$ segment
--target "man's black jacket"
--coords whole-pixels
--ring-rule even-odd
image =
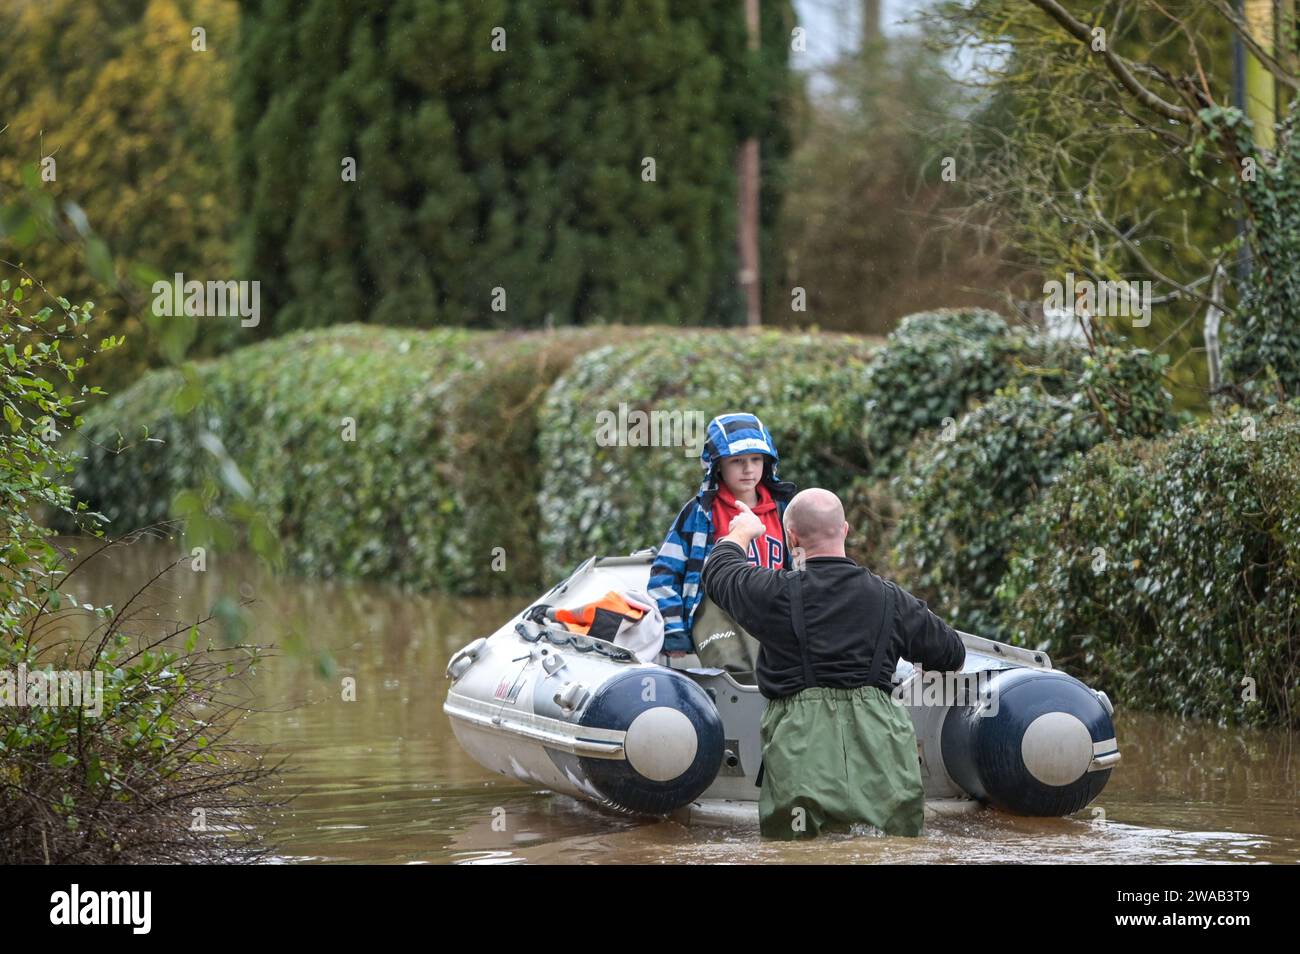
[[[817,687],[856,688],[867,684],[872,655],[878,636],[883,636],[883,660],[875,685],[889,693],[892,687],[892,676],[899,656],[928,670],[958,671],[964,662],[965,650],[958,634],[929,610],[924,602],[845,557],[811,557],[800,575],[809,665]],[[702,570],[702,582],[708,597],[761,644],[757,665],[757,679],[761,694],[770,699],[788,697],[810,687],[792,621],[791,578],[801,571],[768,569],[751,565],[741,547],[727,540],[715,546]]]

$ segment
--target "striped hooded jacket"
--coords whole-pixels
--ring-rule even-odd
[[[649,582],[649,594],[657,603],[665,623],[664,652],[694,652],[690,626],[702,596],[701,569],[717,538],[717,529],[713,525],[712,510],[720,479],[718,461],[727,456],[758,453],[766,455],[762,482],[768,487],[781,515],[796,490],[794,483],[779,480],[777,472],[779,457],[769,431],[756,416],[745,412],[719,415],[710,422],[700,458],[705,476],[697,494],[682,509],[657,552]]]

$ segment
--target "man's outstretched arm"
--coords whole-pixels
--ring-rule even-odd
[[[928,670],[959,672],[965,661],[965,647],[958,633],[948,624],[931,611],[924,602],[895,584],[885,583],[894,587],[898,598],[898,617],[904,640],[903,658]]]
[[[746,555],[750,542],[765,531],[762,521],[741,503],[741,513],[733,520],[727,535],[718,541],[702,568],[702,583],[709,598],[730,617],[761,641],[761,632],[771,606],[772,598],[779,588],[778,572],[750,564]]]

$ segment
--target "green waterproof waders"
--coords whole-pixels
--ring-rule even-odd
[[[725,669],[741,685],[756,685],[756,664],[760,643],[705,596],[697,607],[692,624],[692,639],[702,666]]]
[[[922,830],[924,801],[915,734],[909,715],[881,689],[866,686],[853,689],[809,688],[791,697],[770,701],[760,722],[765,765],[759,803],[761,834],[766,837],[792,839],[815,836],[826,826],[845,828],[854,823],[869,823],[889,835],[917,836]]]
[[[826,826],[845,829],[852,824],[869,823],[888,835],[915,836],[922,832],[924,800],[915,732],[908,713],[884,691],[872,685],[878,677],[889,633],[886,625],[878,635],[867,685],[851,689],[816,687],[808,657],[801,588],[797,573],[792,583],[792,620],[803,658],[807,688],[789,697],[769,701],[762,718],[763,774],[759,805],[761,835],[789,840],[816,836]]]

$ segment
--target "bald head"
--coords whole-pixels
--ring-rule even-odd
[[[808,555],[844,555],[844,542],[847,530],[843,507],[838,497],[830,491],[819,488],[810,488],[795,495],[786,508],[784,519],[791,546],[801,546]]]

